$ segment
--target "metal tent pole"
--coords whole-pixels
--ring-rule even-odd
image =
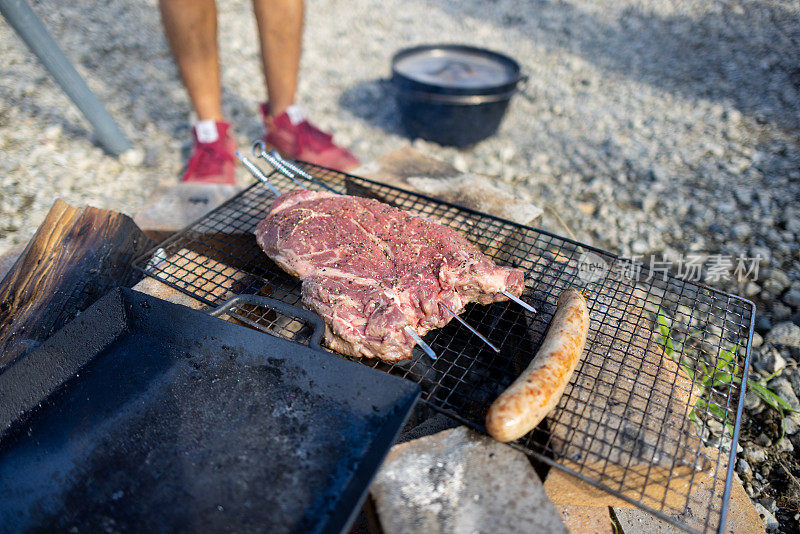
[[[133,145],[124,135],[117,124],[69,61],[52,38],[42,23],[25,0],[0,0],[0,12],[38,58],[62,89],[76,105],[93,127],[99,141],[108,152],[114,155],[119,155],[133,149]]]

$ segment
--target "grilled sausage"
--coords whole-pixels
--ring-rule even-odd
[[[548,332],[539,350],[527,368],[491,405],[486,418],[486,427],[490,435],[500,441],[506,442],[520,438],[537,426],[541,421],[557,404],[573,372],[584,349],[589,327],[589,315],[585,297],[577,289],[567,289],[559,296],[557,308]]]

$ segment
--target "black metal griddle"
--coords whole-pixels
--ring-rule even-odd
[[[419,386],[319,351],[319,330],[311,334],[311,349],[130,290],[120,289],[107,295],[35,351],[3,370],[0,382],[0,531],[121,531],[340,532],[347,527],[360,506],[372,478],[419,396]],[[284,305],[278,312],[291,314],[319,328],[321,320],[309,312]]]

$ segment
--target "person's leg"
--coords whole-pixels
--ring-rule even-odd
[[[347,150],[334,144],[330,135],[321,131],[307,121],[301,108],[295,104],[301,51],[304,13],[304,0],[253,0],[253,6],[259,32],[263,66],[269,102],[261,106],[264,122],[266,143],[287,157],[301,160],[340,170],[350,170],[358,165],[358,159]]]
[[[304,0],[253,0],[253,7],[259,31],[263,68],[270,105],[270,114],[274,117],[283,113],[295,100],[301,51],[304,13]]]
[[[198,119],[193,129],[194,143],[193,150],[181,179],[186,182],[235,183],[235,156],[236,144],[230,132],[230,125],[223,121],[219,59],[217,40],[217,13],[215,0],[159,0],[164,28],[182,79]]]
[[[215,0],[160,0],[160,9],[167,39],[170,45],[192,105],[200,120],[223,121],[221,102],[221,88],[217,41],[217,14]]]

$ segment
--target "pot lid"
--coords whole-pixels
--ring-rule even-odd
[[[422,46],[397,53],[393,66],[394,72],[416,82],[442,87],[462,89],[476,89],[499,86],[516,82],[519,76],[519,67],[515,61],[505,56],[487,50],[457,45],[445,45],[441,46]]]

